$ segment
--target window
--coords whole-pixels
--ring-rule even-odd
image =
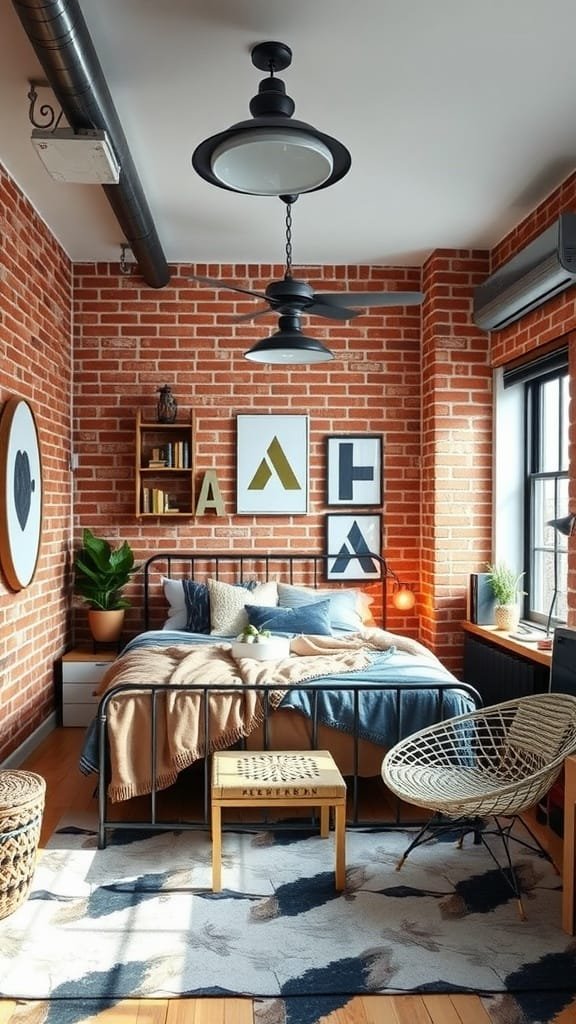
[[[527,566],[525,616],[534,621],[548,624],[549,615],[552,621],[566,622],[567,613],[567,538],[549,525],[549,521],[568,515],[568,411],[569,395],[567,366],[556,368],[525,383],[525,414],[526,420],[525,443],[525,565]]]
[[[569,405],[568,348],[564,346],[527,363],[504,369],[503,374],[497,374],[496,403],[496,476],[494,517],[496,555],[507,561],[519,572],[524,570],[523,587],[525,592],[523,618],[545,627],[567,620],[567,558],[568,538],[549,525],[550,521],[568,515],[568,451]]]

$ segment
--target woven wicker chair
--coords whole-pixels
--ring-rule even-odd
[[[498,866],[503,870],[486,838],[485,818],[494,818],[494,832],[502,838],[508,869],[504,874],[516,895],[521,918],[525,918],[519,885],[513,868],[509,847],[513,825],[518,816],[541,801],[561,771],[565,758],[576,751],[576,697],[560,693],[522,697],[449,719],[415,733],[395,745],[385,756],[382,766],[382,776],[387,787],[403,800],[434,812],[430,822],[421,829],[405,851],[397,866],[399,870],[409,853],[417,846],[438,834],[438,829],[448,830],[460,826],[460,846],[466,832],[474,831],[476,843],[482,841]],[[503,826],[498,816],[510,820]]]

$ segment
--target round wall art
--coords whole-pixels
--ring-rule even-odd
[[[10,398],[6,403],[0,419],[0,561],[9,586],[15,590],[20,590],[30,583],[34,575],[39,555],[42,520],[42,469],[38,434],[32,409],[24,399]]]

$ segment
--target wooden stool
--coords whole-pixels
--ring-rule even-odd
[[[335,807],[335,886],[339,891],[345,887],[345,849],[346,785],[329,752],[313,750],[304,752],[294,751],[226,751],[213,754],[211,800],[212,822],[212,887],[215,892],[221,890],[221,807],[320,807],[320,833],[322,838],[328,838],[330,808]]]

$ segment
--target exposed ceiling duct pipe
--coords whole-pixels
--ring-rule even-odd
[[[99,129],[107,132],[121,168],[119,184],[102,186],[145,280],[150,287],[161,288],[170,281],[170,273],[143,190],[93,44],[77,0],[11,0],[43,68],[50,85],[72,130]]]

